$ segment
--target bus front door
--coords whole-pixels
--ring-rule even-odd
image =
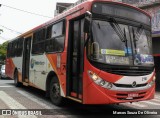
[[[83,98],[82,91],[82,87],[83,79],[82,81],[83,69],[83,61],[84,41],[83,24],[84,20],[83,19],[79,19],[79,20],[70,21],[69,24],[69,39],[68,43],[67,66],[67,96],[78,99],[80,101],[82,101],[82,96]]]
[[[30,55],[31,41],[32,37],[31,36],[26,38],[25,38],[24,42],[23,57],[22,72],[22,81],[24,85],[28,83],[29,81],[29,73],[30,59]]]

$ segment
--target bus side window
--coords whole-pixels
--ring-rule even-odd
[[[24,39],[22,38],[21,37],[18,41],[18,49],[17,54],[18,58],[20,56],[22,56],[23,47],[23,43]]]
[[[12,43],[10,43],[9,46],[9,57],[12,57]]]
[[[10,55],[10,44],[12,43],[8,43],[7,50],[7,56],[9,59]]]
[[[46,40],[45,45],[45,51],[47,52],[51,52],[52,47],[53,49],[52,45],[53,47],[52,40],[49,39],[51,39],[52,27],[54,25],[52,25],[48,27],[47,30]]]
[[[42,29],[38,31],[33,34],[33,38],[32,49],[32,54],[43,54],[44,52],[44,48],[45,44],[44,46],[45,42],[44,44],[45,40],[45,29]]]
[[[64,21],[60,21],[62,22],[59,22],[48,27],[47,30],[47,34],[46,39],[47,37],[45,44],[45,51],[48,52],[62,52],[64,48],[64,38],[65,40],[64,32],[65,28],[64,30]]]
[[[16,44],[17,46],[17,41],[15,41],[17,40],[13,41],[12,46],[13,50],[12,48],[13,52],[12,56],[15,57],[16,55],[16,46],[17,48]]]

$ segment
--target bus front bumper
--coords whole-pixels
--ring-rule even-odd
[[[86,104],[115,104],[129,102],[136,102],[140,101],[149,100],[154,98],[155,90],[155,84],[153,84],[150,88],[142,90],[130,91],[125,91],[125,88],[123,91],[117,90],[109,90],[96,85],[92,83],[93,84],[91,84],[85,89],[86,91],[84,92],[83,103]]]

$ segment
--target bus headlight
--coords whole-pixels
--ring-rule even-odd
[[[107,89],[111,89],[113,85],[113,84],[104,80],[97,75],[91,71],[88,71],[89,77],[98,85],[102,87]]]
[[[153,81],[156,81],[156,76],[154,76],[153,79]]]
[[[109,89],[111,89],[113,86],[113,84],[109,82],[105,82],[107,83],[102,87]]]
[[[156,77],[154,76],[152,81],[148,83],[149,88],[150,87],[155,83]]]

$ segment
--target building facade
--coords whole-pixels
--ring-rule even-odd
[[[56,3],[56,9],[54,15],[55,16],[61,13],[65,10],[72,5],[74,4],[72,3],[58,3],[60,2]]]

